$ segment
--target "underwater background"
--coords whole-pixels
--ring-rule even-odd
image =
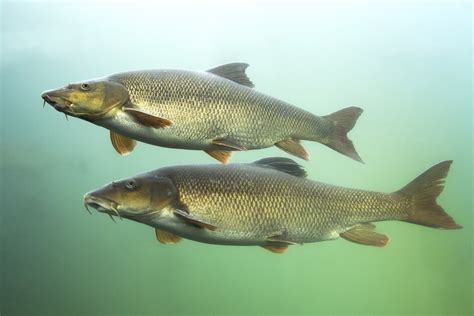
[[[1,190],[0,315],[367,315],[473,315],[473,223],[472,2],[444,1],[336,2],[284,1],[215,1],[166,1],[127,3],[1,2]],[[209,245],[186,240],[177,245],[163,245],[157,242],[152,228],[127,220],[114,224],[106,214],[88,214],[83,205],[83,194],[108,182],[148,170],[176,164],[217,163],[203,152],[162,148],[140,143],[132,154],[123,158],[115,153],[105,129],[55,111],[48,105],[43,110],[40,92],[70,83],[128,70],[158,68],[182,68],[202,70],[233,61],[249,62],[248,74],[258,90],[321,116],[354,104],[365,110],[349,136],[366,164],[360,164],[320,144],[303,142],[312,158],[308,163],[274,148],[233,154],[232,162],[249,162],[268,156],[291,156],[307,169],[309,179],[349,187],[387,192],[396,191],[432,165],[449,158],[454,161],[438,203],[465,228],[447,232],[401,222],[377,222],[377,230],[392,239],[386,248],[375,248],[338,240],[291,247],[285,255],[276,255],[258,247],[237,247]]]

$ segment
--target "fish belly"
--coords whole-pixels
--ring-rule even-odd
[[[273,146],[275,142],[271,136],[256,138],[248,130],[231,130],[227,131],[222,128],[214,133],[210,133],[204,130],[200,130],[195,128],[189,128],[183,124],[173,124],[167,127],[161,128],[146,127],[136,122],[126,113],[120,111],[111,118],[105,120],[94,122],[95,124],[127,137],[146,143],[159,146],[174,148],[201,150],[212,149],[223,149],[213,144],[213,140],[222,138],[223,139],[230,138],[240,144],[247,150],[264,148]],[[265,129],[260,126],[260,132],[265,133]],[[227,149],[232,150],[232,148]]]
[[[296,244],[316,242],[335,239],[339,237],[339,233],[347,229],[340,227],[321,227],[316,223],[312,223],[308,226],[293,227],[284,222],[278,223],[274,221],[266,223],[257,223],[256,221],[252,224],[248,225],[247,229],[231,227],[233,225],[221,225],[215,230],[211,230],[194,226],[184,222],[183,220],[171,214],[160,217],[148,224],[155,228],[162,229],[187,239],[210,244],[252,246],[266,245],[271,243],[271,238],[276,236],[281,233],[285,235],[280,239]],[[280,227],[287,227],[284,232],[279,230]]]
[[[254,235],[254,234],[230,230],[219,228],[213,231],[203,228],[196,227],[184,222],[180,219],[173,215],[163,216],[147,224],[155,228],[164,230],[185,238],[199,242],[211,244],[226,245],[239,245],[243,246],[262,245],[266,243],[266,239]]]

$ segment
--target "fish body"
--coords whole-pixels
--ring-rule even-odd
[[[374,232],[373,222],[392,220],[406,221],[428,226],[452,229],[461,227],[435,203],[435,199],[442,189],[442,180],[446,175],[450,162],[445,162],[433,167],[404,188],[394,193],[383,193],[345,188],[308,180],[302,168],[292,160],[283,158],[266,158],[250,164],[166,167],[132,178],[139,184],[148,183],[149,179],[166,179],[168,186],[159,190],[172,192],[166,203],[162,204],[161,211],[149,216],[153,211],[125,211],[123,216],[177,236],[212,244],[239,245],[257,245],[280,251],[290,245],[335,239],[341,236],[349,240],[369,245],[382,246],[388,242],[388,237]],[[86,204],[91,197],[110,196],[106,199],[116,200],[110,185],[86,195]],[[142,200],[151,200],[146,194]]]
[[[295,243],[306,243],[338,238],[339,234],[358,223],[395,219],[401,219],[405,216],[406,200],[388,194],[343,188],[309,180],[255,164],[234,164],[224,168],[210,165],[197,167],[191,166],[172,167],[161,169],[158,173],[170,178],[177,188],[181,202],[193,217],[218,227],[214,232],[208,230],[174,231],[175,233],[186,234],[187,238],[205,242],[244,245],[264,245],[270,236],[284,234],[287,239]],[[174,224],[174,216],[169,216],[170,222],[159,219],[151,225],[172,231]]]
[[[131,103],[137,108],[152,115],[165,118],[173,122],[168,128],[152,129],[137,124],[130,129],[129,122],[122,124],[123,120],[107,122],[101,124],[132,138],[155,145],[170,147],[176,146],[192,149],[217,149],[213,143],[214,139],[231,139],[246,149],[253,149],[269,147],[291,136],[295,138],[322,141],[333,131],[331,122],[287,103],[261,93],[249,87],[210,73],[182,70],[128,71],[108,78],[123,85],[129,93]]]
[[[44,92],[43,98],[57,109],[71,115],[86,119],[97,125],[107,128],[113,133],[112,142],[119,153],[129,153],[135,145],[124,146],[120,138],[130,139],[165,147],[203,150],[222,162],[226,163],[231,152],[264,148],[276,145],[286,151],[304,159],[308,159],[308,155],[300,143],[300,139],[319,142],[356,160],[361,161],[351,142],[346,135],[353,127],[362,110],[356,107],[350,107],[326,116],[318,116],[287,103],[252,89],[253,85],[245,74],[248,64],[234,63],[221,66],[205,71],[173,70],[149,70],[125,72],[85,83],[88,90],[82,90],[83,84],[74,84],[62,89]],[[94,116],[87,116],[91,101],[104,103],[102,114],[96,114],[97,110],[94,103]],[[90,92],[98,86],[108,86],[112,86],[109,95],[97,93],[93,99]],[[75,115],[74,106],[82,108],[78,113],[83,115]],[[108,99],[120,99],[122,102],[109,102]],[[58,103],[66,104],[62,107],[57,107]],[[71,101],[71,94],[76,99]]]

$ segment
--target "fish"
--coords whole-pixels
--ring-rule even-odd
[[[349,241],[365,245],[381,247],[388,243],[389,237],[375,230],[375,222],[396,220],[434,228],[451,229],[462,228],[435,200],[443,190],[446,177],[452,161],[444,161],[430,168],[401,189],[390,193],[385,193],[346,188],[308,180],[304,168],[289,158],[271,157],[248,163],[238,164],[188,165],[164,167],[111,183],[85,194],[84,204],[103,213],[139,222],[154,228],[156,237],[162,244],[176,244],[183,238],[210,244],[245,246],[260,246],[275,253],[284,253],[289,246],[337,239],[341,237]]]
[[[363,162],[346,133],[352,129],[363,110],[359,107],[351,106],[331,114],[323,116],[318,116],[255,90],[253,84],[245,73],[248,63],[230,63],[204,71],[196,71],[172,69],[130,71],[115,74],[102,78],[69,84],[64,87],[43,92],[41,98],[58,111],[67,115],[85,120],[109,130],[112,147],[121,155],[127,155],[133,151],[138,141],[158,146],[194,150],[202,150],[225,165],[233,152],[259,149],[275,146],[302,159],[309,160],[309,155],[301,143],[304,140],[319,142],[357,161]]]

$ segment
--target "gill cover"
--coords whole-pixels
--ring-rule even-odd
[[[153,184],[151,187],[151,192],[150,207],[155,210],[162,210],[169,207],[173,208],[179,204],[179,196],[178,191],[174,184],[168,177],[157,175],[153,176]]]
[[[166,177],[149,174],[135,177],[112,183],[112,190],[115,191],[113,199],[120,205],[119,210],[123,211],[125,215],[149,215],[153,214],[160,215],[162,210],[175,206],[178,202],[178,192],[172,181]]]

